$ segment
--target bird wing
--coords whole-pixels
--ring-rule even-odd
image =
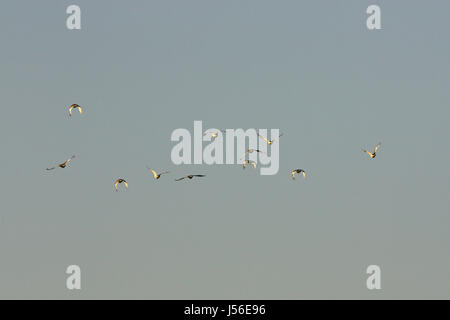
[[[157,179],[158,178],[158,174],[152,169],[150,169],[152,172],[155,179]]]
[[[69,113],[70,117],[72,114],[72,110],[75,108],[77,108],[78,109],[80,114],[82,114],[83,111],[81,106],[80,106],[76,104],[72,104],[69,108]]]
[[[53,167],[51,168],[46,168],[46,170],[51,171],[49,170],[53,170],[57,167]]]
[[[252,164],[256,170],[256,162],[253,161]]]
[[[295,176],[296,170],[292,170],[294,171],[291,171],[292,179],[295,180]]]
[[[128,187],[128,183],[125,181],[123,181],[124,184],[127,189]]]
[[[206,175],[191,175],[194,177],[203,177]]]
[[[74,157],[75,159],[75,155],[73,155],[73,156],[66,160],[64,163],[65,164],[69,163]]]
[[[370,156],[372,156],[372,152],[371,154],[369,151],[362,149],[362,151],[366,153]]]
[[[171,171],[166,171],[161,173],[160,174],[160,175],[165,174],[171,173],[169,172]]]
[[[268,143],[269,143],[269,140],[265,137],[259,134],[257,135],[262,138]]]
[[[118,191],[118,190],[117,186],[119,182],[117,179],[114,184],[115,190]]]
[[[279,140],[280,137],[284,135],[283,134],[282,132],[278,137],[278,139],[273,139],[272,142]]]
[[[306,179],[306,172],[304,171],[302,171],[302,174],[305,179]]]
[[[187,177],[184,177],[180,178],[174,180],[176,181],[180,181],[186,178]]]
[[[379,143],[375,146],[373,154],[374,152],[375,154],[381,145],[381,143]]]

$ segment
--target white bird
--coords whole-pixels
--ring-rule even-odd
[[[187,178],[190,179],[192,179],[194,177],[205,177],[205,175],[189,175],[181,178],[175,179],[175,181],[179,181]]]
[[[370,156],[371,160],[372,159],[376,157],[376,153],[380,146],[381,146],[381,142],[379,143],[375,146],[373,153],[372,151],[372,153],[364,149],[361,150],[366,153]]]
[[[249,160],[245,160],[243,164],[243,169],[245,169],[247,165],[253,165],[254,169],[255,167],[255,170],[257,165],[255,161]]]
[[[73,155],[73,156],[62,163],[58,164],[57,167],[64,168],[65,168],[70,161],[74,158],[75,158],[75,155]],[[47,168],[46,170],[52,170],[56,168],[56,166],[55,166],[51,168]]]
[[[72,116],[72,110],[74,109],[78,109],[80,114],[82,114],[83,110],[82,112],[82,107],[77,104],[72,104],[69,108],[69,116]]]
[[[124,183],[125,186],[128,190],[128,184],[126,180],[121,178],[117,179],[114,183],[114,187],[117,193],[118,189],[118,184]]]
[[[306,177],[306,172],[302,169],[295,169],[291,171],[292,179],[295,180],[295,174],[302,174],[305,179]]]
[[[269,140],[265,137],[259,134],[258,135],[259,137],[266,141],[268,145],[274,144],[272,143],[276,140],[275,139]],[[282,136],[284,134],[280,134],[278,138]]]
[[[152,169],[148,167],[147,168],[147,169],[152,171],[154,179],[156,180],[160,178],[161,175],[170,173],[170,171],[167,171],[159,173],[159,174],[157,173]]]

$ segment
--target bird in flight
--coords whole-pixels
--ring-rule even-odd
[[[56,167],[65,168],[70,161],[74,158],[75,158],[75,155],[74,155],[62,163],[58,164],[58,165],[51,168],[46,168],[46,170],[52,170],[56,168]]]
[[[147,169],[152,171],[154,179],[156,180],[160,178],[161,175],[170,173],[170,171],[167,171],[159,173],[159,174],[157,173],[152,169],[148,167],[147,168]]]
[[[295,175],[298,174],[302,174],[305,179],[306,177],[306,172],[302,169],[295,169],[291,171],[292,179],[295,180]]]
[[[205,132],[204,135],[205,136],[209,134],[211,135],[212,139],[213,140],[218,137],[219,134],[219,131],[221,132],[224,133],[224,131],[222,130],[216,131],[215,132],[207,131]]]
[[[175,181],[179,181],[187,178],[190,179],[192,179],[194,177],[205,177],[205,175],[189,175],[181,178],[175,179]]]
[[[264,153],[264,152],[258,149],[249,149],[247,150],[246,150],[245,154],[256,152]]]
[[[375,146],[373,153],[372,151],[372,153],[364,149],[361,150],[366,153],[370,156],[371,160],[372,159],[376,157],[376,153],[380,146],[381,146],[381,142],[379,143]]]
[[[261,153],[266,153],[258,149],[249,149],[245,151],[245,155],[244,156],[250,153],[256,152]],[[242,157],[241,160],[243,159]]]
[[[77,104],[72,104],[69,108],[69,116],[72,116],[72,110],[74,109],[78,109],[80,114],[82,114],[82,107]]]
[[[274,143],[275,139],[269,140],[265,137],[259,134],[258,135],[259,137],[266,141],[268,145],[270,145]],[[278,138],[284,135],[282,134],[280,134]]]
[[[126,180],[124,179],[120,178],[118,179],[114,182],[114,186],[116,193],[118,190],[118,184],[124,183],[125,186],[128,190],[128,184]]]
[[[249,160],[245,160],[243,164],[243,169],[245,169],[247,165],[253,165],[253,166],[256,170],[256,165],[257,165],[255,161]]]

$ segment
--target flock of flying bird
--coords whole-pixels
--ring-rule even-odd
[[[57,168],[66,168],[70,161],[75,158],[75,154],[73,156],[61,163],[45,170],[53,170]],[[372,159],[376,157],[376,153],[381,145],[379,142],[374,148],[373,152],[363,149],[361,150],[365,153]],[[123,185],[128,189],[128,183],[124,178],[120,178],[114,181],[114,187],[115,191],[118,191],[118,185],[123,183]],[[170,171],[166,171],[159,173],[152,169],[153,168],[145,167],[151,171],[155,180],[159,180],[162,175],[170,173]],[[294,181],[297,174],[301,174],[306,179],[306,174],[305,170],[301,169],[295,169],[291,171],[291,176]],[[81,115],[83,111],[81,106],[77,104],[72,104],[69,108],[69,116],[72,116],[72,110],[77,109]],[[179,181],[186,179],[192,179],[195,177],[206,177],[202,174],[191,174],[174,180]],[[243,170],[249,165],[253,166],[256,170],[257,163],[254,161],[245,159],[243,163]],[[269,140],[265,137],[258,134],[259,137],[265,141],[268,145],[272,145],[275,141],[275,139]],[[262,150],[256,149],[248,149],[245,153],[244,157],[248,154],[253,152],[264,153]],[[208,131],[203,134],[206,135],[210,134],[213,139],[217,138],[219,133],[215,132]],[[280,134],[278,138],[282,136],[284,134]],[[221,132],[225,133],[222,129]]]

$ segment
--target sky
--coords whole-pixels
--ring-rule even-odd
[[[450,299],[449,165],[450,63],[449,1],[271,1],[265,0],[191,1],[38,1],[11,0],[2,2],[0,16],[1,159],[0,164],[0,299]],[[169,154],[176,143],[169,140],[174,129],[185,128],[192,132],[195,119],[203,122],[203,128],[279,129],[280,171],[275,175],[264,175],[237,165],[173,165]],[[81,7],[81,30],[66,29],[66,8],[73,3]],[[81,267],[81,290],[66,289],[66,269],[70,264]],[[366,267],[377,264],[381,270],[381,290],[366,289]],[[381,7],[381,30],[366,29],[367,9],[372,3]],[[48,172],[44,169],[63,161],[76,154],[69,167]],[[378,141],[383,143],[375,159],[369,159],[360,148],[372,149]],[[155,182],[146,166],[172,172]],[[130,189],[114,192],[113,183],[116,178],[126,178]],[[205,174],[203,179],[177,182],[173,179],[192,173]],[[308,179],[290,179],[291,169],[304,168]],[[80,104],[85,112],[68,117],[68,105]]]

